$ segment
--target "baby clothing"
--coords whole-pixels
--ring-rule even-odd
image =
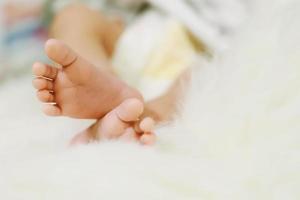
[[[172,84],[188,67],[192,66],[198,54],[201,45],[193,42],[188,32],[183,25],[176,20],[155,11],[148,11],[137,19],[137,20],[130,24],[119,40],[113,59],[113,65],[120,77],[130,85],[140,90],[146,100],[150,100],[164,93]]]

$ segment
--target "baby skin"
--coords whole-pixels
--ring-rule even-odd
[[[128,99],[114,109],[106,115],[98,122],[86,130],[80,133],[73,138],[70,145],[87,144],[94,141],[105,140],[119,139],[125,141],[139,142],[145,145],[153,145],[155,142],[155,135],[153,134],[154,122],[151,118],[145,118],[137,123],[138,117],[142,115],[144,109],[142,102],[137,99]]]
[[[46,42],[45,49],[46,53],[49,58],[59,65],[58,67],[52,66],[38,62],[33,65],[33,73],[36,77],[33,81],[33,85],[37,90],[37,96],[40,101],[45,103],[43,110],[46,115],[53,116],[64,116],[83,119],[101,119],[99,122],[89,128],[76,136],[71,143],[72,145],[89,143],[90,141],[102,139],[114,139],[118,138],[130,140],[137,140],[144,144],[153,144],[155,140],[155,136],[152,131],[154,126],[154,121],[150,118],[145,118],[139,122],[139,118],[143,115],[144,109],[144,104],[143,99],[139,92],[128,86],[122,81],[109,72],[104,71],[90,63],[76,53],[64,43],[58,40],[51,39]]]

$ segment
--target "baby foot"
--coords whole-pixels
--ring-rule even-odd
[[[34,87],[37,89],[37,96],[40,101],[49,104],[45,104],[44,109],[45,114],[52,116],[66,116],[75,118],[98,119],[102,117],[126,99],[131,98],[135,98],[142,99],[141,95],[135,90],[129,87],[123,82],[110,73],[102,70],[93,65],[78,55],[66,45],[58,40],[51,39],[45,44],[45,49],[47,56],[62,67],[58,68],[41,63],[35,63],[33,66],[33,74],[37,77],[33,82]]]
[[[144,108],[143,104],[140,100],[136,99],[129,99],[124,101],[124,102],[107,114],[99,121],[94,125],[86,130],[80,133],[71,141],[71,145],[86,144],[92,141],[97,140],[110,139],[135,140],[139,141],[143,144],[148,145],[154,144],[156,138],[152,131],[154,127],[154,121],[150,118],[146,118],[139,122],[137,122],[139,117],[142,115]],[[138,125],[135,129],[136,122]]]

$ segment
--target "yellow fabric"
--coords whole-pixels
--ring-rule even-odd
[[[152,53],[154,54],[150,56],[150,62],[145,66],[143,72],[141,76],[156,80],[164,79],[162,80],[173,80],[177,78],[187,67],[191,65],[196,52],[196,50],[183,26],[177,22],[173,21],[170,25],[169,29],[166,33],[164,38],[158,46],[157,50]]]
[[[166,18],[158,13],[154,12],[148,12],[135,23],[128,27],[128,28],[122,36],[119,42],[113,59],[113,63],[118,74],[121,77],[130,85],[140,90],[146,100],[152,99],[164,93],[183,72],[194,63],[199,51],[198,46],[198,41],[192,39],[183,25],[176,20],[171,18]]]

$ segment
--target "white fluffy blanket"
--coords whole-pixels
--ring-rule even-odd
[[[262,1],[258,4],[271,3],[261,7],[247,28],[236,38],[232,50],[210,63],[203,64],[201,70],[195,71],[187,99],[183,104],[182,114],[176,122],[158,130],[159,142],[155,147],[149,148],[116,142],[106,142],[70,149],[66,145],[72,134],[84,127],[89,123],[60,118],[53,119],[41,116],[38,104],[34,99],[34,91],[30,88],[30,78],[11,81],[0,89],[0,199],[11,200],[61,200],[137,199],[152,200],[179,200],[256,199],[281,199],[296,200],[300,198],[299,190],[300,180],[300,67],[300,5],[298,0],[290,1]]]

